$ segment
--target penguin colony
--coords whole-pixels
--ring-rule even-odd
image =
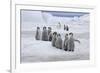
[[[48,31],[46,27],[43,27],[43,30],[41,35],[40,27],[37,27],[37,30],[36,30],[36,35],[35,35],[35,38],[36,40],[42,40],[42,41],[51,41],[51,43],[53,47],[56,47],[57,49],[64,49],[65,51],[71,51],[74,52],[74,48],[75,48],[75,41],[77,41],[79,43],[81,42],[79,40],[74,39],[73,34],[72,32],[70,33],[69,34],[67,33],[65,35],[64,41],[62,40],[61,35],[58,33],[57,32],[52,32],[52,28],[51,27],[48,27]],[[69,27],[68,26],[64,26],[64,30],[68,31],[69,30]],[[42,36],[41,36],[42,35]]]

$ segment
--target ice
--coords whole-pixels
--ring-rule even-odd
[[[21,63],[38,62],[46,62],[50,61],[48,62],[55,61],[62,61],[79,60],[89,60],[89,37],[90,39],[89,32],[89,15],[85,15],[80,17],[69,18],[52,16],[51,14],[47,13],[43,13],[39,11],[37,12],[31,13],[34,15],[28,15],[29,17],[33,16],[31,20],[29,21],[25,19],[22,21],[21,30],[21,56],[20,60],[21,58]],[[64,37],[66,33],[72,32],[74,33],[74,37],[75,39],[79,39],[81,43],[80,44],[76,42],[75,43],[75,51],[73,52],[64,51],[63,49],[61,50],[56,48],[52,46],[50,41],[47,41],[35,40],[35,35],[36,27],[39,26],[41,30],[42,33],[42,27],[44,26],[48,27],[48,26],[52,27],[52,32],[56,31],[56,32],[60,33],[63,40],[64,40]],[[63,28],[64,24],[68,25],[69,27],[69,32],[65,31],[64,30]],[[57,28],[58,24],[58,21],[62,22],[61,23],[61,28],[59,29]],[[35,17],[37,16],[37,13],[39,17]],[[35,20],[35,21],[32,20],[36,19]]]
[[[75,43],[75,51],[73,52],[67,52],[62,49],[63,50],[58,49],[54,47],[52,47],[51,42],[47,41],[35,40],[34,35],[34,33],[28,33],[30,34],[29,36],[27,32],[27,36],[26,33],[25,33],[22,38],[21,47],[21,60],[22,64],[24,61],[24,63],[29,62],[40,62],[55,61],[62,61],[77,60],[88,60],[89,58],[89,37],[85,37],[89,34],[87,33],[82,34],[85,36],[80,36],[80,33],[77,33],[74,35],[76,39],[77,37],[81,42],[80,44],[76,42]],[[64,37],[64,33],[62,37],[63,39]]]
[[[75,26],[80,27],[84,29],[84,31],[87,30],[83,28],[86,27],[89,28],[89,14],[86,14],[80,17],[76,17],[76,16],[72,18],[70,17],[59,17],[51,15],[50,13],[38,11],[26,11],[22,12],[22,19],[21,23],[22,21],[21,26],[22,27],[21,30],[24,31],[31,31],[36,30],[36,27],[39,26],[39,27],[48,26],[46,27],[50,26],[54,27],[54,30],[56,26],[57,27],[59,21],[61,24],[62,29],[64,25],[69,25],[71,27],[76,27]],[[74,26],[72,25],[76,25]]]
[[[51,46],[51,42],[38,41],[34,41],[27,44],[28,45],[25,44],[23,44],[27,46],[26,47],[24,46],[22,49],[22,53],[21,51],[22,55],[21,53],[22,62],[40,62],[44,61],[42,62],[47,61],[61,61],[65,60],[63,61],[70,60],[79,60],[84,59],[82,60],[87,59],[89,59],[89,49],[87,48],[88,46],[84,44],[88,41],[84,40],[80,40],[83,41],[85,41],[80,44],[77,44],[75,45],[79,47],[77,47],[75,48],[75,52],[67,52],[63,50],[61,50]],[[79,46],[81,45],[82,45],[84,46]],[[27,42],[29,42],[28,40]]]

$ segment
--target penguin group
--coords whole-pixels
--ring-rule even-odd
[[[51,27],[48,27],[48,31],[46,27],[43,27],[42,35],[41,32],[40,27],[37,27],[37,28],[35,36],[36,41],[37,40],[48,41],[52,41],[52,34],[51,29],[52,31]]]
[[[52,32],[52,31],[51,27],[48,27],[48,29],[45,27],[43,27],[42,36],[40,34],[40,29],[41,28],[37,27],[35,39],[36,37],[36,40],[49,41],[51,41],[52,46],[58,48],[56,49],[61,49],[65,51],[70,51],[74,52],[75,46],[75,42],[76,40],[79,44],[80,42],[81,41],[74,39],[73,34],[72,32],[68,33],[65,34],[65,37],[63,41],[61,37],[61,36],[62,35],[56,32]]]

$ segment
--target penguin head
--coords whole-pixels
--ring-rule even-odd
[[[52,28],[50,27],[48,27],[48,30],[52,30]]]
[[[68,34],[66,32],[65,38],[68,38]]]
[[[69,37],[73,37],[73,33],[71,33],[73,32],[69,33]]]
[[[46,30],[46,27],[44,25],[43,30]]]
[[[37,27],[37,29],[40,29],[40,27]]]
[[[57,37],[61,37],[61,35],[59,34],[57,34]]]
[[[57,32],[54,32],[53,35],[57,35]]]

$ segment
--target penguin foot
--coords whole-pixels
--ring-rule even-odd
[[[66,49],[64,49],[64,51],[69,51]]]

